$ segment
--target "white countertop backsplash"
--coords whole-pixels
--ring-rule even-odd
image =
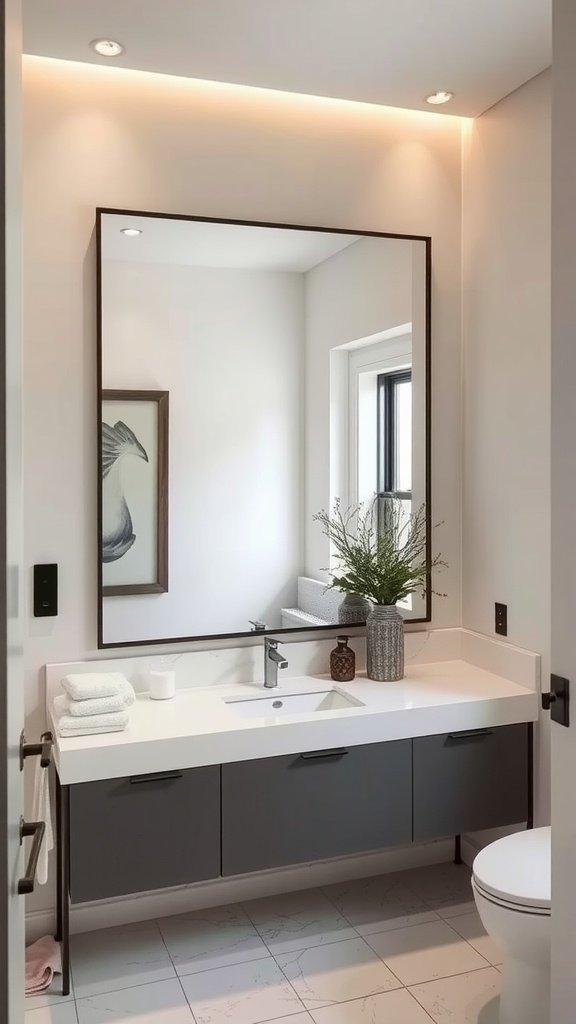
[[[176,687],[184,689],[224,684],[262,681],[264,666],[263,640],[260,636],[253,646],[207,649],[185,652],[111,656],[90,661],[52,664],[46,666],[47,693],[50,698],[60,691],[60,679],[68,673],[122,671],[139,693],[148,692],[148,670],[175,671]],[[540,669],[540,656],[507,643],[459,628],[407,632],[405,638],[405,666],[444,661],[463,660],[533,689],[539,689]],[[281,648],[289,663],[288,668],[281,673],[283,679],[295,676],[323,674],[329,672],[329,654],[336,644],[335,637],[299,642],[284,635]],[[356,652],[358,673],[365,669],[365,637],[351,637],[349,642]]]

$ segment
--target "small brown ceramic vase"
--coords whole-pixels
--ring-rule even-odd
[[[331,652],[330,659],[330,668],[331,678],[337,682],[347,682],[353,680],[355,676],[355,653],[348,645],[348,637],[340,635],[337,639],[337,647]]]

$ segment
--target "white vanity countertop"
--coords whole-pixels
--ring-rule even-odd
[[[450,732],[536,721],[538,716],[538,693],[461,660],[409,666],[401,683],[377,683],[359,675],[352,683],[338,684],[323,676],[305,676],[283,679],[275,690],[267,690],[260,684],[240,683],[178,690],[174,699],[156,702],[141,693],[130,711],[130,725],[122,732],[70,738],[58,737],[53,721],[50,725],[55,737],[54,758],[62,784],[75,784],[103,779],[216,764]],[[318,692],[333,688],[364,705],[339,710],[242,718],[225,700],[255,698],[282,699],[290,694]]]

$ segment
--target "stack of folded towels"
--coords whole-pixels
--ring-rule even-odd
[[[61,681],[64,693],[54,697],[54,708],[58,733],[64,737],[123,731],[129,723],[128,708],[135,702],[135,694],[131,685],[122,673],[95,673],[81,674],[66,675]]]

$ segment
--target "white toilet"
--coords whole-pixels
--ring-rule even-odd
[[[476,905],[485,929],[504,952],[502,995],[500,1005],[500,1024],[549,1024],[550,1017],[551,871],[551,848],[550,827],[544,827],[517,833],[498,840],[481,851],[474,860],[472,883]]]

